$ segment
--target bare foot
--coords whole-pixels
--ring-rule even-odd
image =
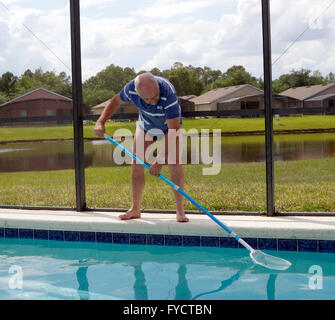
[[[141,218],[141,212],[139,211],[134,210],[130,209],[127,212],[127,213],[121,215],[118,217],[122,220],[126,220],[135,219]]]
[[[180,214],[177,213],[176,217],[176,221],[179,222],[188,222],[189,220],[184,213]]]

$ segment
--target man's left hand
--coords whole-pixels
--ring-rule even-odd
[[[155,160],[151,166],[149,171],[151,175],[157,176],[159,175],[163,165],[156,160]]]

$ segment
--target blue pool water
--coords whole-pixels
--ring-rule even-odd
[[[164,300],[243,300],[247,299],[260,300],[335,299],[335,255],[330,253],[321,253],[274,251],[264,251],[273,255],[279,256],[290,261],[293,265],[286,271],[272,271],[253,264],[246,250],[208,247],[173,247],[134,245],[23,239],[0,239],[0,299],[54,299],[85,300],[89,299]]]

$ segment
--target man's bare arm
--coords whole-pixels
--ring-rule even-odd
[[[111,100],[104,109],[102,113],[97,121],[95,126],[94,131],[97,136],[103,136],[105,132],[105,123],[117,110],[121,104],[122,102],[119,94],[118,92]]]
[[[180,141],[179,140],[181,131],[177,131],[181,128],[180,119],[180,117],[178,117],[171,119],[167,119],[167,123],[169,131],[168,132],[165,136],[165,151],[163,147],[159,152],[159,158],[165,157],[167,160],[169,156],[169,153],[171,153],[171,151],[176,152],[177,149],[178,151]],[[169,145],[169,137],[171,141],[172,139],[172,143],[176,142],[176,145]]]

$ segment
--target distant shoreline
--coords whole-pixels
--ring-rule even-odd
[[[324,129],[321,128],[317,129],[303,129],[281,130],[274,130],[272,134],[276,135],[303,134],[324,133],[335,133],[335,128],[330,128]],[[19,143],[35,142],[38,143],[62,141],[73,141],[73,138],[52,138],[50,139],[26,139],[16,140],[0,141],[0,144]],[[260,130],[258,131],[246,131],[226,132],[222,132],[220,136],[246,136],[261,135],[265,135],[265,130]],[[103,140],[105,138],[94,137],[84,137],[84,141]],[[209,132],[209,135],[212,136],[214,132]]]

